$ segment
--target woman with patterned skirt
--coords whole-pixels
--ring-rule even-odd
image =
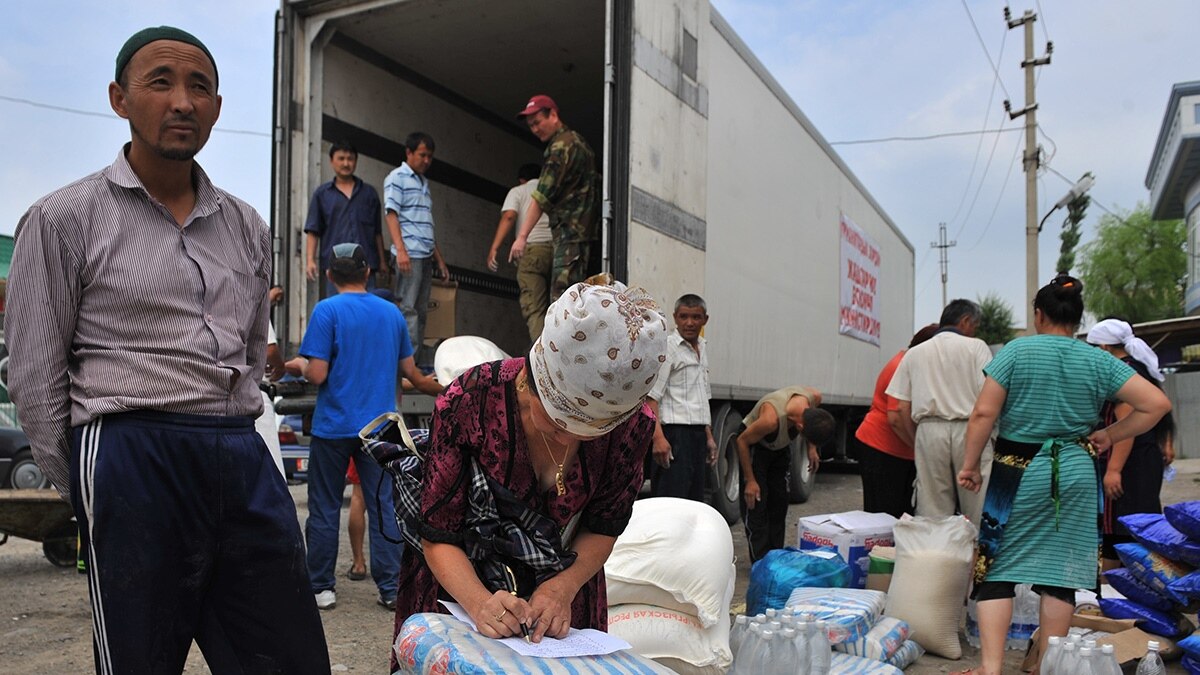
[[[1066,634],[1073,611],[1075,590],[1097,587],[1101,494],[1094,453],[1151,428],[1171,407],[1163,393],[1121,361],[1072,337],[1083,314],[1082,284],[1076,279],[1062,274],[1038,292],[1034,302],[1036,335],[1015,340],[1004,347],[984,370],[987,377],[969,421],[965,444],[965,466],[957,478],[963,487],[977,491],[981,484],[979,461],[984,445],[998,419],[999,431],[981,522],[973,595],[977,603],[982,652],[980,668],[965,673],[1000,675],[1016,584],[1029,582],[1040,596],[1040,648],[1044,651],[1049,636]],[[1129,415],[1109,427],[1093,432],[1105,400],[1122,400],[1133,408]]]

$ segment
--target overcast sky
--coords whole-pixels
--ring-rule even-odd
[[[266,216],[269,205],[273,16],[278,4],[269,0],[116,0],[94,3],[43,0],[11,4],[0,27],[0,136],[6,160],[0,168],[0,232],[11,233],[24,210],[41,195],[109,164],[128,137],[127,124],[111,115],[106,94],[116,52],[126,37],[144,26],[168,23],[189,29],[206,42],[218,61],[224,104],[216,132],[199,158],[216,183],[249,201]],[[1018,127],[1024,122],[1008,120],[1000,105],[1008,95],[1017,109],[1024,105],[1021,29],[1007,30],[997,0],[835,0],[712,0],[830,143]],[[1053,64],[1040,69],[1038,121],[1048,166],[1071,180],[1045,170],[1039,182],[1042,215],[1087,170],[1097,175],[1093,197],[1111,210],[1130,209],[1148,198],[1144,180],[1172,83],[1200,79],[1194,33],[1200,22],[1200,3],[1190,0],[1154,0],[1138,3],[1109,0],[1034,0],[1011,6],[1015,16],[1030,8],[1039,12],[1035,43],[1041,56],[1047,37],[1054,42]],[[1024,134],[1014,132],[914,141],[834,146],[916,248],[916,324],[936,320],[942,301],[936,254],[930,246],[942,221],[958,246],[949,250],[949,296],[974,298],[994,290],[1013,306],[1019,323],[1024,320],[1024,183],[1018,151]],[[1040,277],[1048,281],[1057,258],[1061,218],[1053,216],[1042,235]],[[87,116],[16,102],[13,98],[100,114]],[[971,16],[1000,74],[1000,85],[971,24]],[[1085,242],[1102,210],[1091,207]]]

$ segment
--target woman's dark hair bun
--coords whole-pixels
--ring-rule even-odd
[[[1083,286],[1081,281],[1066,274],[1059,274],[1052,280],[1051,284],[1055,289],[1055,296],[1063,298],[1074,296],[1078,296],[1082,294]]]

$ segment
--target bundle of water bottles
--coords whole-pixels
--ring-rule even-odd
[[[1050,636],[1048,648],[1040,663],[1040,675],[1121,675],[1123,671],[1116,657],[1113,645],[1098,646],[1094,640],[1083,640],[1077,635],[1071,635],[1066,637]],[[1140,660],[1136,675],[1165,675],[1165,667],[1159,653],[1159,642],[1149,641],[1147,654]]]
[[[830,673],[832,653],[825,626],[809,613],[796,614],[788,610],[768,609],[763,613],[751,618],[744,615],[737,616],[730,634],[730,648],[734,657],[731,675],[791,675],[797,673],[808,673],[812,675],[826,675]]]

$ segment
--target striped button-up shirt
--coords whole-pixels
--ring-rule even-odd
[[[660,419],[663,424],[698,425],[711,425],[711,416],[709,405],[711,391],[705,338],[699,337],[699,355],[692,347],[676,330],[668,338],[667,360],[662,364],[658,378],[648,396],[658,402]]]
[[[10,353],[9,388],[38,463],[65,498],[69,491],[69,429],[106,414],[139,409],[217,416],[257,416],[263,408],[258,386],[263,374],[269,305],[267,291],[271,274],[271,234],[260,216],[247,204],[214,186],[197,164],[193,171],[197,203],[181,228],[163,205],[150,196],[126,160],[127,145],[111,166],[36,201],[19,222],[8,284],[5,332]]]
[[[432,202],[427,179],[413,172],[407,163],[403,163],[387,175],[384,188],[385,210],[396,213],[404,246],[410,258],[420,259],[432,256],[434,248],[434,224],[432,210]]]

